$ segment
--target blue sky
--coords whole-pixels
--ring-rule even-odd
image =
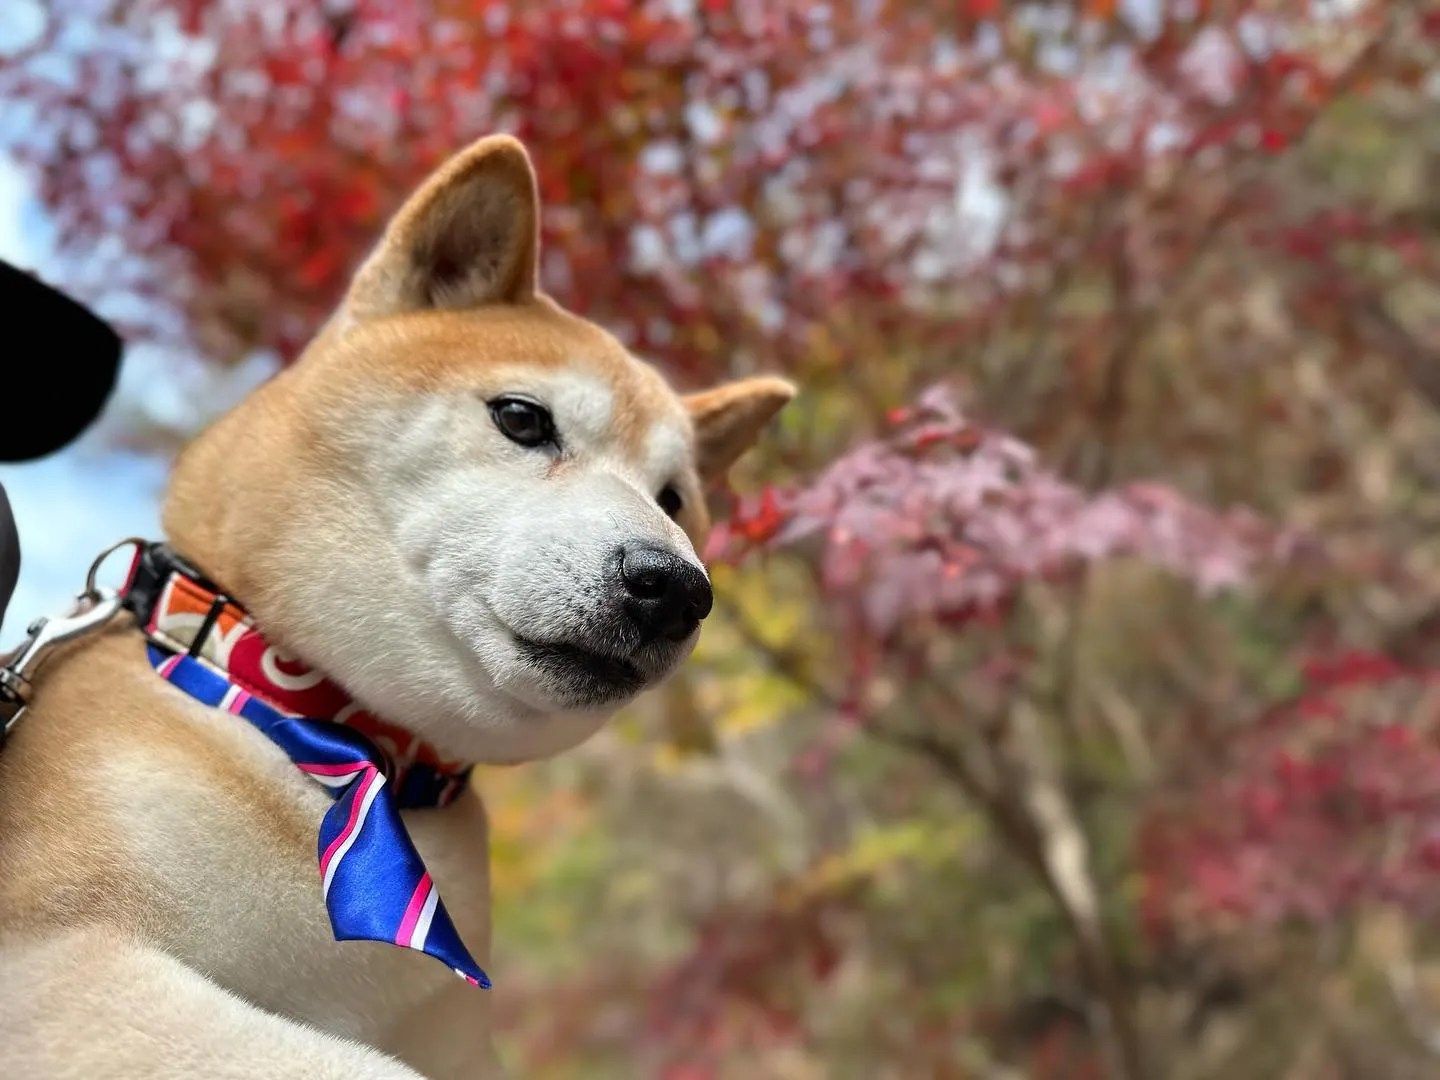
[[[94,555],[127,535],[159,539],[159,503],[168,466],[166,457],[117,449],[128,429],[157,426],[188,434],[273,371],[274,361],[261,355],[235,368],[221,369],[153,347],[133,347],[127,350],[117,389],[100,421],[76,443],[39,462],[0,466],[0,477],[15,512],[21,537],[22,563],[19,584],[0,632],[0,651],[13,647],[32,618],[64,610],[81,587]],[[46,277],[56,258],[48,219],[21,172],[0,156],[0,258]]]
[[[0,648],[10,649],[31,619],[63,609],[81,586],[91,559],[108,544],[127,535],[158,536],[158,500],[166,463],[157,457],[117,452],[106,445],[113,431],[99,424],[81,440],[51,457],[30,464],[0,466],[0,477],[14,509],[21,537],[22,559],[20,581],[1,631]],[[0,258],[42,274],[53,257],[47,222],[23,177],[9,161],[0,159]],[[106,410],[112,415],[125,397],[146,391],[127,379]]]

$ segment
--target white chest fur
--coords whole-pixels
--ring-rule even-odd
[[[332,801],[324,789],[299,773],[281,751],[242,720],[186,700],[177,711],[186,723],[205,725],[217,760],[157,762],[154,744],[132,755],[120,749],[104,766],[111,824],[156,890],[166,915],[160,922],[160,947],[259,1007],[389,1051],[431,1076],[471,1075],[488,1049],[489,992],[468,986],[434,958],[377,941],[335,941],[322,898],[317,859],[317,827]],[[472,788],[446,809],[405,811],[405,822],[465,943],[483,967],[489,954],[489,889],[485,815],[479,796]]]

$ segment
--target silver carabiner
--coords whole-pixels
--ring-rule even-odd
[[[55,648],[103,626],[122,609],[121,597],[112,589],[97,590],[94,598],[81,598],[91,605],[64,617],[42,618],[29,625],[27,639],[10,661],[0,668],[0,745],[28,708],[33,691],[32,679],[35,671]]]
[[[125,548],[133,548],[137,553],[146,546],[146,542],[143,538],[135,537],[129,537],[113,544],[98,555],[93,561],[86,575],[85,588],[79,599],[98,598],[101,594],[102,590],[97,586],[96,579],[99,569],[108,558],[116,552]]]
[[[123,609],[123,597],[114,590],[96,585],[96,575],[102,563],[114,552],[128,546],[143,546],[144,541],[138,538],[128,538],[103,551],[91,565],[86,577],[85,590],[77,598],[75,608],[67,616],[40,618],[27,627],[27,639],[0,669],[0,746],[24,713],[32,697],[34,672],[56,647],[100,628]]]

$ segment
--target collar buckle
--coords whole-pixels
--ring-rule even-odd
[[[133,545],[135,552],[129,578],[123,591],[123,603],[142,628],[148,626],[168,581],[174,573],[189,579],[207,591],[220,596],[222,591],[195,567],[177,554],[166,543],[148,543],[142,540],[131,539],[121,542],[99,557],[97,565],[117,549]]]

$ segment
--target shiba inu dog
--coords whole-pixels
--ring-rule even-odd
[[[500,1077],[491,1042],[487,975],[490,928],[486,818],[467,765],[534,760],[575,746],[689,655],[713,600],[697,551],[709,526],[702,491],[748,449],[794,392],[790,383],[762,376],[683,396],[600,327],[566,312],[537,289],[538,200],[531,162],[515,139],[495,135],[460,152],[430,177],[394,217],[337,311],[298,360],[202,433],[178,458],[162,513],[167,543],[139,549],[122,615],[59,651],[36,678],[34,701],[0,753],[0,1075],[9,1080],[225,1077],[233,1080]]]

